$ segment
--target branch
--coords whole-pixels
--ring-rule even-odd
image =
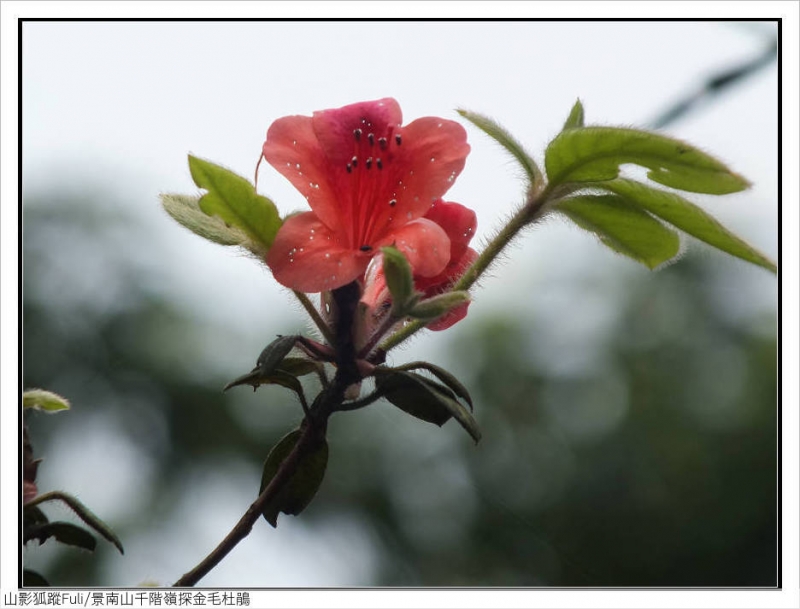
[[[262,514],[264,507],[284,486],[291,478],[296,470],[299,462],[309,449],[320,430],[316,425],[312,424],[306,424],[295,446],[281,464],[275,475],[268,485],[229,533],[212,552],[195,567],[175,582],[174,587],[186,587],[193,586],[216,566],[241,541],[250,533],[254,524]],[[304,421],[308,423],[310,419]]]

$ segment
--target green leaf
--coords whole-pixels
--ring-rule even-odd
[[[562,130],[580,128],[584,126],[584,109],[580,100],[578,99],[572,108],[569,115],[564,124]]]
[[[754,248],[727,229],[702,209],[677,194],[656,189],[632,180],[618,179],[599,183],[595,185],[623,197],[629,203],[645,210],[700,240],[729,254],[767,269],[773,272],[777,272],[776,264],[771,259]]]
[[[278,367],[278,370],[283,371],[296,377],[318,372],[320,366],[319,362],[314,361],[300,357],[287,357],[281,361]]]
[[[224,221],[218,217],[208,215],[201,210],[199,203],[200,197],[176,194],[162,194],[160,197],[162,205],[167,213],[180,224],[194,233],[206,239],[219,244],[230,246],[245,245],[248,240],[247,234],[235,227],[226,225]]]
[[[190,155],[189,160],[190,172],[197,186],[208,191],[199,201],[200,210],[211,216],[218,216],[225,224],[238,228],[245,232],[253,243],[258,245],[265,252],[269,249],[281,224],[280,218],[274,203],[265,197],[258,195],[250,182],[230,171],[217,165]]]
[[[535,187],[542,183],[542,174],[537,164],[524,148],[508,131],[491,119],[483,115],[458,108],[458,113],[504,147],[520,164],[526,173],[531,187]]]
[[[620,164],[631,163],[649,168],[648,176],[651,180],[676,189],[709,194],[726,194],[743,190],[750,185],[744,178],[734,173],[724,164],[684,142],[657,134],[633,129],[608,127],[587,127],[580,129],[568,129],[562,132],[548,145],[545,156],[545,165],[550,185],[578,182],[588,182],[610,180],[618,177]]]
[[[74,546],[94,552],[96,545],[96,539],[88,532],[82,528],[67,522],[51,522],[33,527],[30,533],[30,539],[37,539],[41,545],[51,537],[64,544]]]
[[[476,443],[480,440],[481,435],[476,421],[465,407],[457,401],[455,394],[448,388],[427,379],[415,373],[392,369],[382,369],[378,368],[375,375],[376,389],[391,403],[407,413],[421,420],[441,426],[452,417],[471,435]]]
[[[38,496],[26,505],[26,509],[53,500],[59,500],[63,502],[84,522],[90,526],[107,540],[116,546],[122,555],[124,550],[120,540],[110,527],[98,517],[75,497],[66,493],[59,491],[53,491]]]
[[[301,458],[293,475],[265,506],[262,515],[273,527],[277,527],[277,519],[280,512],[290,515],[298,515],[307,507],[319,489],[326,470],[329,449],[325,439],[321,438],[320,442]],[[297,444],[301,432],[298,428],[285,436],[272,448],[265,462],[259,494],[263,492],[274,477],[283,461]]]
[[[51,585],[43,576],[36,572],[28,569],[23,569],[23,587],[47,587]]]
[[[23,392],[23,409],[31,409],[49,412],[56,412],[69,409],[70,407],[68,400],[52,392],[40,389],[32,389]]]
[[[294,347],[298,339],[298,335],[280,336],[263,349],[252,371],[233,380],[224,387],[223,392],[235,386],[246,384],[251,385],[255,388],[262,384],[274,383],[285,384],[280,380],[285,380],[284,375],[291,377],[291,373],[284,371],[276,375],[283,360]]]
[[[404,254],[394,247],[386,246],[381,249],[383,260],[383,269],[387,286],[392,297],[393,316],[398,317],[404,317],[410,304],[416,300],[412,270]]]
[[[434,375],[459,397],[467,402],[470,407],[470,410],[474,410],[473,402],[469,393],[465,386],[450,372],[438,366],[428,362],[420,361],[416,361],[396,367],[395,370],[410,371],[408,370],[422,369],[426,370]]]
[[[597,235],[603,243],[615,251],[630,257],[652,269],[677,255],[681,244],[677,234],[664,226],[647,213],[629,203],[621,197],[614,195],[580,195],[559,201],[555,208],[563,213],[579,226]]]

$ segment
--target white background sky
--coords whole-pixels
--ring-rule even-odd
[[[268,312],[276,328],[300,317],[285,293],[254,262],[203,241],[170,221],[158,207],[158,192],[196,192],[185,161],[189,151],[251,177],[267,127],[276,118],[392,95],[401,103],[405,123],[425,114],[457,119],[454,108],[464,107],[490,115],[505,125],[541,162],[544,145],[557,133],[576,98],[583,100],[588,123],[642,126],[713,73],[755,54],[769,24],[548,22],[316,23],[73,23],[26,23],[23,44],[23,192],[39,183],[88,179],[97,174],[127,190],[122,200],[138,209],[157,239],[170,242],[170,260],[150,260],[145,239],[121,244],[157,277],[169,277],[173,294],[201,320],[223,308],[231,317],[249,321]],[[773,66],[666,130],[713,153],[755,183],[749,192],[722,198],[694,197],[713,215],[771,257],[778,257],[777,71]],[[530,233],[478,295],[470,314],[478,315],[508,304],[510,293],[520,296],[512,307],[531,308],[547,318],[547,286],[558,279],[648,272],[611,254],[585,233],[555,222]],[[21,3],[3,3],[3,533],[15,531],[15,394],[13,285],[15,276],[13,90],[9,38],[14,38],[8,12],[32,13]],[[486,238],[522,197],[519,172],[489,139],[467,126],[472,150],[465,170],[446,197],[476,209],[479,239]],[[775,279],[763,270],[718,256],[722,280],[746,287],[742,301],[731,306],[730,315],[746,315],[776,307]],[[638,3],[561,3],[560,7],[524,3],[496,4],[494,15],[505,9],[531,16],[633,15]],[[294,519],[276,532],[262,527],[270,539],[247,539],[227,560],[226,571],[239,574],[263,556],[264,543],[291,545]],[[302,207],[303,199],[280,175],[264,165],[258,187],[285,212]],[[173,573],[133,572],[131,586],[148,577],[169,582],[203,553],[201,545],[159,565]],[[225,530],[250,500],[231,489],[231,502],[211,506]],[[3,592],[15,586],[16,553],[7,541],[3,549]],[[128,572],[152,559],[152,548],[130,548],[125,558]],[[407,357],[423,353],[435,361],[438,335],[413,343]],[[784,402],[784,430],[797,431],[796,398]],[[762,17],[797,9],[796,3],[760,3]],[[303,546],[285,562],[286,573],[296,572],[311,550]],[[783,26],[793,45],[783,62],[796,65],[796,20]],[[321,5],[293,3],[291,15],[318,15]],[[688,16],[703,3],[676,3],[673,16]],[[164,3],[179,16],[190,16],[194,3]],[[456,3],[428,4],[446,17],[456,11]],[[796,230],[796,196],[784,197],[784,206],[791,206],[792,230]],[[367,3],[356,3],[339,14],[366,14]],[[315,558],[327,565],[336,584],[336,558]],[[249,366],[251,357],[230,364],[234,373]],[[96,504],[88,487],[78,493],[90,506]],[[796,462],[796,440],[790,460],[784,460],[785,472]],[[223,569],[210,585],[227,585]],[[791,112],[796,126],[796,74]],[[722,3],[711,3],[711,15],[719,15]],[[795,563],[783,577],[797,577]],[[783,175],[796,181],[796,169]]]

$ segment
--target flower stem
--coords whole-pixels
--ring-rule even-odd
[[[475,261],[452,287],[452,291],[467,291],[492,264],[513,239],[523,228],[540,220],[546,213],[548,209],[548,203],[562,196],[567,192],[562,188],[552,188],[548,185],[532,193],[525,205],[516,212],[509,221],[488,244]],[[381,350],[388,351],[397,346],[430,323],[417,320],[408,324],[392,335],[380,345]]]
[[[292,291],[316,325],[323,337],[329,345],[334,345],[334,339],[333,334],[327,324],[323,319],[316,308],[310,300],[304,293],[297,291]]]

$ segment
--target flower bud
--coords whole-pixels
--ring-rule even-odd
[[[431,321],[470,301],[470,296],[468,292],[464,291],[453,291],[429,298],[414,305],[408,314],[410,317],[426,321]]]
[[[396,247],[389,246],[381,248],[383,259],[383,271],[386,279],[386,283],[392,298],[394,317],[406,316],[408,310],[418,298],[414,289],[414,282],[412,270],[405,256]]]

